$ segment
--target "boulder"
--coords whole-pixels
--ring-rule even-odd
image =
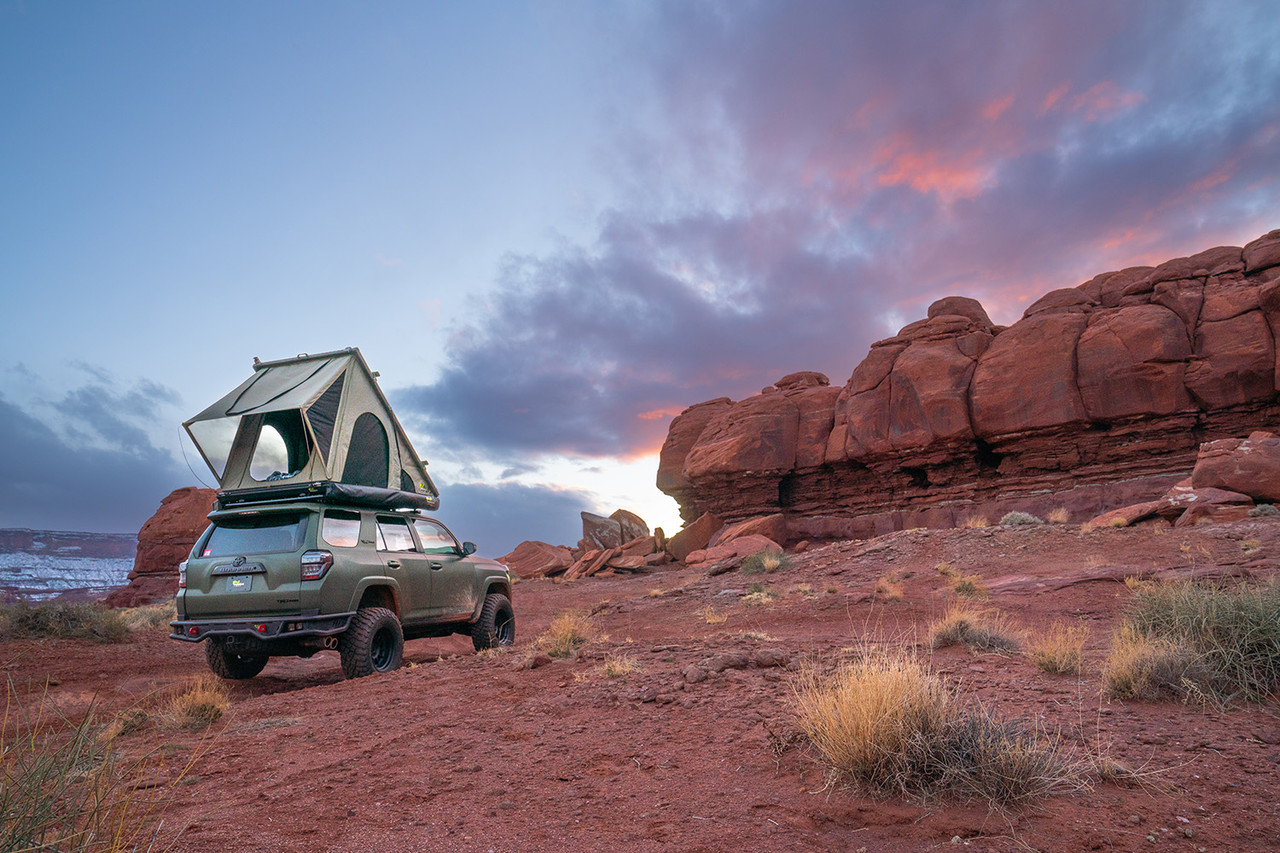
[[[750,534],[735,539],[730,542],[709,547],[703,550],[690,553],[685,559],[686,564],[692,566],[704,563],[711,563],[730,558],[740,560],[748,556],[767,550],[782,552],[782,548],[778,543],[766,537],[756,534]]]
[[[1245,269],[1247,273],[1252,273],[1280,265],[1280,230],[1274,230],[1243,246],[1242,255]]]
[[[585,511],[580,512],[583,528],[583,537],[579,544],[579,548],[585,551],[608,549],[620,547],[624,541],[624,537],[620,523],[612,518],[599,515]]]
[[[775,542],[785,542],[789,539],[786,516],[779,513],[766,516],[758,517],[739,522],[726,526],[712,539],[710,544],[717,545],[726,544],[742,537],[752,535],[758,535],[763,536]]]
[[[513,551],[498,559],[521,579],[545,577],[562,572],[575,563],[571,552],[566,546],[558,546],[531,539],[520,544]]]
[[[1243,494],[1253,499],[1268,502],[1280,501],[1280,438],[1268,432],[1259,431],[1244,439],[1225,439],[1203,443],[1192,474],[1192,484],[1196,489],[1215,488]]]
[[[705,513],[692,523],[688,525],[669,539],[666,544],[667,551],[676,561],[684,561],[689,554],[705,548],[712,538],[723,526],[721,519],[710,513]]]
[[[610,515],[610,519],[614,521],[619,525],[622,543],[627,543],[638,538],[649,536],[651,531],[644,519],[634,513],[624,509],[619,509]]]

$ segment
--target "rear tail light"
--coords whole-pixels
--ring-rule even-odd
[[[180,563],[178,569],[178,589],[186,589],[186,581],[187,563],[185,560]]]
[[[330,551],[306,551],[301,558],[301,580],[314,580],[322,578],[333,563],[333,556]]]

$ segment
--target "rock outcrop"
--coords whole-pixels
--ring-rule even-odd
[[[842,388],[833,388],[821,373],[792,374],[744,401],[721,398],[691,407],[674,420],[660,456],[657,486],[678,501],[686,522],[710,512],[727,523],[782,513],[789,539],[869,536],[913,526],[949,527],[977,514],[995,518],[1013,508],[1042,513],[1061,506],[1076,520],[1158,497],[1191,472],[1201,442],[1241,435],[1279,423],[1280,231],[1274,231],[1242,247],[1221,247],[1161,264],[1106,273],[1076,287],[1052,291],[1033,303],[1016,324],[1000,328],[972,298],[952,297],[933,303],[926,318],[907,325],[896,336],[876,343]]]
[[[158,510],[140,529],[133,570],[129,574],[130,584],[107,595],[106,603],[112,606],[133,606],[172,597],[176,593],[177,565],[188,556],[197,539],[209,524],[207,519],[217,490],[185,487],[176,490],[163,499]]]

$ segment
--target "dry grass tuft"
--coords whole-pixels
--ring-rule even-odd
[[[779,551],[769,550],[763,550],[745,558],[740,568],[740,572],[745,575],[772,573],[789,568],[791,559],[785,554]]]
[[[144,710],[134,708],[123,711],[115,715],[111,720],[98,734],[98,742],[104,746],[111,744],[117,739],[143,729],[151,720],[151,716]]]
[[[32,704],[40,710],[30,713],[10,683],[0,733],[0,851],[56,850],[65,853],[94,853],[156,849],[162,822],[158,818],[178,785],[204,750],[196,749],[186,766],[168,766],[162,749],[143,750],[139,757],[127,758],[116,750],[115,740],[147,716],[142,712],[124,712],[101,731],[92,710],[77,724],[59,715],[45,696]]]
[[[1129,526],[1128,520],[1120,516],[1111,518],[1108,522],[1106,526],[1115,529],[1123,528]]]
[[[743,605],[748,607],[757,606],[765,606],[773,602],[777,599],[777,595],[773,591],[762,588],[754,589],[742,597],[740,600]],[[761,585],[756,584],[752,587],[758,587]]]
[[[1185,582],[1155,585],[1136,591],[1123,627],[1132,635],[1140,635],[1158,649],[1168,644],[1185,650],[1200,663],[1185,674],[1184,692],[1206,691],[1224,702],[1238,693],[1257,700],[1280,693],[1280,606],[1280,580],[1273,579],[1263,584],[1216,585]]]
[[[623,677],[640,668],[639,663],[632,658],[626,655],[615,657],[610,657],[606,659],[603,667],[603,671],[606,677],[613,679]]]
[[[1011,653],[1018,651],[1021,645],[1019,631],[1008,624],[1007,620],[999,613],[985,608],[979,608],[967,603],[956,603],[949,608],[941,619],[931,625],[929,631],[929,645],[934,650],[962,643],[971,650]]]
[[[716,610],[713,606],[707,605],[696,613],[708,624],[723,624],[728,618],[728,614]]]
[[[1032,660],[1039,669],[1047,673],[1058,674],[1080,675],[1084,668],[1083,647],[1089,633],[1088,627],[1082,623],[1073,624],[1062,622],[1054,622],[1046,633],[1036,638],[1031,644],[1030,653]]]
[[[955,694],[915,659],[903,656],[869,655],[858,661],[842,665],[833,675],[824,676],[813,666],[802,669],[793,686],[792,704],[800,728],[830,773],[832,783],[863,785],[874,793],[926,797],[944,794],[982,798],[1002,806],[1033,799],[1078,782],[1061,761],[1056,743],[1016,724],[1001,721],[981,708],[971,712],[961,712]]]
[[[980,576],[975,574],[961,576],[953,579],[951,586],[953,590],[958,596],[966,598],[989,598],[991,594]]]
[[[664,596],[666,591],[659,587],[655,588],[651,588],[647,593],[647,597],[651,599],[659,598]]]
[[[1046,521],[1053,524],[1067,524],[1070,520],[1070,512],[1064,507],[1057,507],[1048,513],[1046,517]]]
[[[899,601],[904,599],[904,591],[898,573],[893,572],[878,579],[874,588],[874,594],[879,598],[886,601]]]
[[[578,648],[590,642],[599,635],[595,625],[591,623],[589,617],[580,613],[567,611],[558,614],[553,618],[547,630],[535,639],[535,646],[554,658],[565,658],[574,654]]]
[[[230,708],[230,697],[228,689],[224,681],[211,674],[203,674],[187,679],[179,684],[163,704],[159,713],[160,719],[169,726],[190,731],[202,731],[220,720]]]
[[[170,628],[169,623],[177,618],[176,607],[173,600],[125,609],[120,612],[125,623],[131,631],[163,629],[167,634]]]
[[[961,527],[968,529],[978,529],[988,527],[990,523],[988,519],[982,516],[968,516],[961,523]]]
[[[1280,515],[1280,510],[1271,504],[1258,504],[1248,510],[1248,516],[1256,518],[1259,517],[1267,517]]]
[[[1188,645],[1165,637],[1152,637],[1130,624],[1124,624],[1116,633],[1102,672],[1103,694],[1109,699],[1129,699],[1154,700],[1188,694],[1188,687],[1198,694],[1204,691],[1194,685],[1207,683],[1213,676],[1197,652]]]

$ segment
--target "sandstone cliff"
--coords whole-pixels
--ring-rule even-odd
[[[1161,494],[1192,471],[1200,442],[1242,435],[1279,424],[1280,229],[1241,247],[1221,247],[1161,264],[1106,273],[1076,287],[1052,291],[1033,303],[1015,325],[996,327],[976,300],[952,297],[933,303],[927,317],[876,343],[841,389],[820,373],[796,373],[738,403],[725,397],[692,406],[674,420],[661,453],[657,486],[678,501],[687,522],[709,511],[727,522],[783,512],[792,538],[865,536],[913,526],[950,527],[978,514],[994,517],[1008,509],[1066,508],[1075,521]]]

